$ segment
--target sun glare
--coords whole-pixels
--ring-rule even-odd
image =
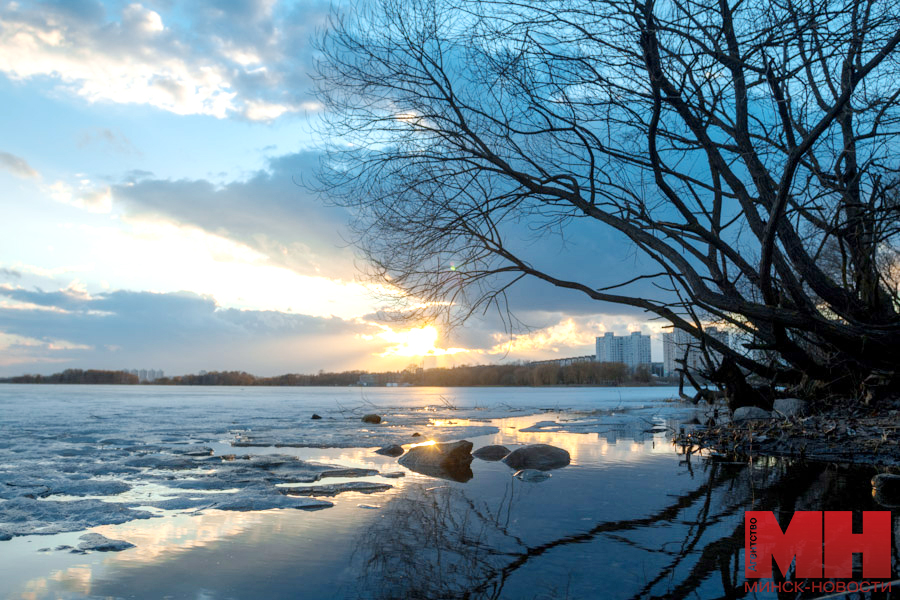
[[[410,448],[419,447],[433,446],[437,444],[437,442],[433,440],[429,440],[424,442],[412,444],[411,443]]]
[[[393,356],[409,357],[436,356],[466,352],[463,348],[440,348],[436,346],[439,336],[439,331],[432,325],[428,325],[403,331],[395,331],[386,325],[379,325],[383,330],[375,336],[391,344],[383,353],[378,355],[382,357]]]

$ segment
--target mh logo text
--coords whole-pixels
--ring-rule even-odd
[[[862,553],[862,575],[867,578],[891,578],[891,511],[863,511],[862,533],[853,534],[852,513],[848,511],[797,511],[784,532],[772,511],[745,511],[745,578],[768,578],[772,576],[772,558],[774,558],[782,574],[786,574],[795,557],[795,578],[852,578],[852,553]]]

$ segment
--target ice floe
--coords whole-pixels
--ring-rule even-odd
[[[379,411],[386,416],[380,424],[368,424],[351,415],[301,422],[282,415],[241,420],[236,412],[214,418],[204,414],[191,423],[154,414],[145,408],[145,414],[122,415],[118,418],[99,418],[76,411],[28,416],[27,411],[10,413],[10,426],[0,447],[0,541],[23,535],[62,533],[160,516],[160,511],[252,511],[274,509],[322,509],[333,503],[312,496],[332,496],[347,491],[373,493],[391,489],[391,484],[370,481],[344,482],[289,489],[279,486],[316,483],[325,478],[356,478],[380,475],[377,469],[305,461],[289,454],[254,453],[252,446],[369,448],[391,444],[407,444],[418,440],[411,435],[418,430],[434,441],[497,432],[494,426],[466,421],[467,414],[457,414],[466,424],[438,420],[443,415],[431,410]],[[247,449],[215,455],[223,443]],[[396,470],[384,474],[388,478],[402,477],[404,473]]]
[[[114,540],[97,533],[88,533],[79,537],[82,542],[78,545],[77,550],[82,551],[118,552],[124,550],[136,547],[132,543],[122,540]]]
[[[385,491],[394,487],[388,484],[364,481],[357,482],[349,482],[330,484],[325,484],[313,486],[287,488],[285,493],[292,496],[334,496],[344,492],[358,492],[366,494]]]

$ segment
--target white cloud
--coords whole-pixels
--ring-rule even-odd
[[[550,351],[557,352],[588,348],[594,343],[594,338],[604,330],[602,326],[592,322],[585,324],[577,323],[575,319],[569,318],[556,324],[524,334],[515,334],[511,336],[500,333],[493,334],[497,343],[488,351],[493,354],[500,354],[507,353],[519,355]]]
[[[253,121],[270,121],[275,119],[287,112],[296,110],[291,107],[279,104],[275,104],[259,101],[247,101],[244,114],[247,118]]]
[[[112,192],[109,186],[94,187],[90,180],[81,179],[75,187],[63,181],[57,181],[52,184],[43,187],[43,191],[55,201],[77,207],[92,213],[109,213],[112,209]]]
[[[122,104],[146,104],[180,115],[196,114],[224,118],[232,115],[258,121],[270,121],[288,113],[311,109],[304,99],[307,88],[308,51],[298,56],[298,42],[305,51],[310,32],[328,9],[313,3],[299,11],[277,14],[269,4],[242,16],[240,6],[221,9],[214,4],[197,9],[194,22],[175,21],[171,25],[163,15],[138,3],[126,5],[117,16],[96,5],[74,16],[80,7],[61,5],[22,6],[12,3],[0,7],[0,71],[17,80],[46,76],[60,83],[61,87],[91,102],[110,102]]]
[[[386,352],[404,342],[408,351],[432,349],[433,336],[396,331],[390,340],[382,335],[387,329],[369,321],[268,311],[225,309],[210,296],[180,292],[167,294],[121,291],[86,296],[72,287],[49,292],[0,285],[0,373],[17,374],[30,367],[48,371],[39,365],[63,357],[70,367],[116,369],[128,364],[161,366],[169,373],[240,369],[264,375],[292,372],[314,372],[321,368],[340,370],[354,368],[385,369],[401,368],[410,362],[409,353]],[[14,310],[2,302],[18,303],[22,308]]]
[[[0,330],[0,367],[10,367],[15,365],[51,363],[57,363],[70,360],[70,356],[59,356],[64,352],[80,350],[91,350],[91,346],[58,339],[40,339],[21,335],[5,333]]]

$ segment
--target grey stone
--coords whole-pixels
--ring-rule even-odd
[[[375,453],[382,455],[394,457],[402,455],[404,453],[404,449],[398,445],[390,445],[375,450]]]
[[[465,440],[448,443],[438,443],[412,447],[397,461],[402,465],[410,470],[434,477],[459,481],[467,481],[473,477],[470,465],[473,459],[471,453],[473,444]]]
[[[882,473],[874,476],[871,480],[872,487],[879,490],[892,494],[900,494],[900,475],[886,473]]]
[[[524,469],[550,470],[567,466],[570,462],[570,456],[567,450],[545,444],[535,444],[516,449],[503,459],[503,462],[512,468],[519,470]]]
[[[487,461],[498,461],[507,456],[510,452],[510,450],[504,446],[500,445],[487,445],[476,450],[472,453],[474,457]]]
[[[801,399],[793,398],[779,398],[774,401],[774,411],[787,417],[798,416],[802,416],[806,414],[808,409],[807,403]]]
[[[876,502],[881,505],[888,508],[895,508],[900,507],[900,475],[884,473],[873,476],[871,482],[873,489],[873,497]]]
[[[733,414],[733,421],[735,422],[751,420],[767,420],[772,418],[772,414],[770,412],[755,406],[745,406],[736,409]]]
[[[376,414],[368,414],[363,416],[361,420],[366,423],[374,424],[378,424],[383,420],[380,416]]]

